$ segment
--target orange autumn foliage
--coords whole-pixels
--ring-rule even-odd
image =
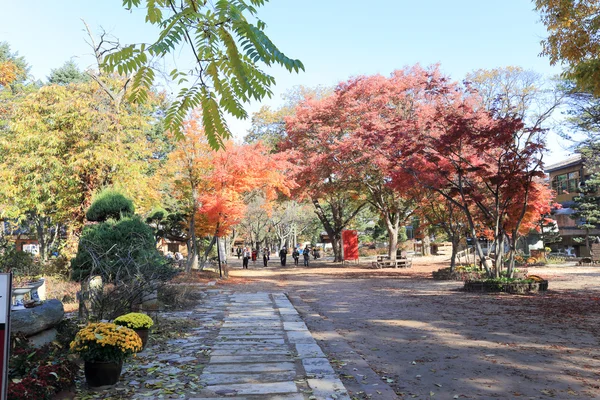
[[[176,143],[177,147],[170,156],[169,167],[175,177],[174,196],[195,210],[195,232],[199,235],[211,235],[222,236],[228,234],[232,228],[240,222],[245,214],[247,206],[245,199],[247,195],[253,192],[261,192],[267,205],[280,194],[288,196],[295,184],[285,178],[284,171],[290,167],[285,158],[279,154],[270,154],[268,150],[261,142],[249,145],[238,145],[231,141],[226,142],[222,150],[212,151],[206,139],[201,122],[201,115],[197,113],[184,123],[184,138]]]
[[[207,234],[225,235],[242,220],[246,210],[245,195],[255,191],[262,192],[267,203],[275,199],[279,193],[288,196],[294,183],[287,180],[283,172],[288,168],[287,161],[279,154],[269,154],[268,149],[260,143],[249,145],[237,145],[230,141],[225,144],[225,148],[212,154],[212,169],[206,177],[209,184],[210,189],[198,196],[201,217],[199,221],[200,229]]]
[[[18,68],[14,63],[10,61],[0,63],[0,86],[6,86],[13,82],[17,77],[18,72],[19,72]]]

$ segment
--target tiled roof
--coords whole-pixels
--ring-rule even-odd
[[[557,163],[551,164],[546,166],[545,168],[545,172],[552,172],[559,169],[568,167],[579,164],[581,161],[581,154],[576,154],[563,160]]]

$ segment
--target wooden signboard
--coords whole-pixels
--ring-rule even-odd
[[[343,255],[343,261],[355,260],[359,260],[358,243],[358,232],[355,230],[343,230],[342,233]]]
[[[10,312],[12,296],[12,274],[8,273],[0,273],[0,361],[1,359],[0,368],[0,398],[3,400],[7,400],[8,378],[8,364],[10,344]]]

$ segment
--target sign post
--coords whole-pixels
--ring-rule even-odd
[[[358,234],[357,230],[342,230],[343,262],[353,260],[359,261],[358,242]]]
[[[12,273],[0,273],[0,358],[1,362],[0,367],[0,377],[1,381],[0,392],[0,398],[3,400],[7,399],[8,381],[8,365],[10,346],[10,314],[12,295]]]

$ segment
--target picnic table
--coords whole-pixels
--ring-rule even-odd
[[[412,267],[412,259],[406,258],[399,258],[395,260],[389,260],[389,257],[385,256],[378,256],[378,260],[372,263],[373,267],[378,268],[408,268]]]

